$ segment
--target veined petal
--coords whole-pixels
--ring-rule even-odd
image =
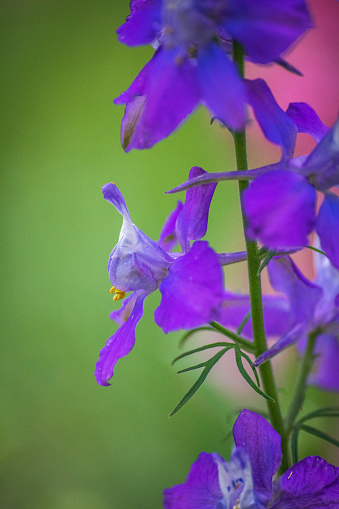
[[[281,446],[281,440],[280,436],[262,416],[253,412],[247,410],[243,410],[236,421],[233,428],[233,434],[236,447],[244,449],[248,455],[252,469],[253,486],[256,493],[260,495],[261,501],[270,499],[272,488],[272,479],[279,467],[282,459]]]
[[[125,292],[142,289],[148,292],[156,290],[161,280],[166,276],[168,267],[172,262],[171,258],[161,247],[142,232],[139,228],[134,225],[128,212],[126,204],[120,191],[112,182],[104,186],[102,190],[106,200],[113,204],[118,211],[123,217],[123,224],[121,229],[118,243],[111,253],[108,262],[108,271],[110,280],[113,286],[117,289]]]
[[[123,325],[129,318],[133,310],[136,301],[139,295],[143,294],[145,292],[142,290],[132,292],[128,297],[123,300],[122,305],[119,309],[115,310],[110,313],[109,318],[114,321],[119,325]]]
[[[322,250],[326,253],[334,266],[339,270],[339,241],[338,243],[339,235],[339,197],[331,193],[327,193],[319,211],[316,224],[316,230],[319,237]]]
[[[166,333],[181,329],[190,329],[204,324],[216,319],[219,306],[223,296],[223,278],[217,255],[208,245],[206,241],[196,241],[188,253],[176,259],[171,266],[167,276],[162,282],[159,287],[162,297],[161,304],[156,310],[154,315],[156,324]]]
[[[215,456],[219,456],[220,462],[226,463],[220,456],[203,452],[199,456],[197,460],[191,467],[190,471],[184,484],[176,485],[171,488],[164,491],[164,505],[165,509],[217,509],[219,501],[222,499],[222,493],[219,485],[218,470],[217,464],[215,460]]]
[[[232,37],[243,45],[246,53],[254,62],[265,64],[273,61],[293,43],[304,31],[312,26],[310,16],[306,4],[304,0],[262,0],[258,1],[248,0],[229,0],[227,3],[228,11],[228,15],[223,25],[225,29]]]
[[[213,183],[211,184],[207,184],[187,190],[184,206],[178,217],[177,224],[177,229],[178,235],[183,252],[189,251],[189,242],[192,240],[199,240],[205,235],[207,228],[209,208],[217,183]],[[191,179],[207,173],[202,168],[195,166],[190,170],[189,179]]]
[[[193,110],[198,104],[200,97],[196,72],[196,65],[194,60],[180,54],[180,48],[166,49],[161,47],[143,69],[127,91],[114,101],[116,104],[127,103],[121,129],[122,145],[126,152],[133,148],[138,149],[149,148],[173,132],[179,125]]]
[[[158,243],[162,248],[168,252],[172,250],[179,241],[176,229],[176,224],[178,216],[182,210],[183,206],[182,202],[178,201],[176,209],[173,210],[167,218],[162,229]]]
[[[127,18],[125,23],[118,28],[117,33],[120,42],[129,46],[143,45],[152,43],[156,38],[162,27],[161,18],[161,14],[162,0],[130,0],[130,7],[131,13]]]
[[[246,88],[249,103],[252,107],[257,120],[264,134],[268,140],[280,146],[282,150],[283,158],[288,159],[292,157],[294,151],[297,131],[296,125],[280,107],[277,103],[272,93],[264,80],[260,79],[254,80],[246,80]]]
[[[198,56],[198,73],[202,100],[216,117],[229,127],[235,130],[241,130],[244,126],[246,121],[245,108],[246,97],[244,84],[240,77],[234,64],[217,44],[211,43],[200,49]]]
[[[310,134],[314,138],[316,142],[319,142],[328,131],[329,129],[320,119],[313,109],[306,103],[299,102],[301,103],[290,103],[286,112],[287,114],[293,121],[297,125],[298,132]]]
[[[328,463],[322,458],[315,456],[309,456],[297,463],[283,474],[281,481],[281,497],[279,501],[273,505],[272,509],[310,509],[322,509],[326,508],[335,509],[339,509],[339,469]]]
[[[137,297],[134,307],[129,317],[121,327],[110,337],[101,351],[96,365],[95,374],[97,381],[99,385],[108,386],[110,385],[108,381],[112,378],[115,366],[118,360],[130,353],[135,343],[135,329],[143,314],[143,302],[148,293],[144,292]]]
[[[315,206],[316,194],[315,190],[305,177],[291,171],[277,170],[261,176],[253,182],[243,194],[243,201],[245,213],[248,219],[247,236],[252,239],[258,239],[266,246],[273,249],[286,248],[297,248],[307,244],[307,236],[313,229],[315,225]]]

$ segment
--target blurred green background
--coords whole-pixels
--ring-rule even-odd
[[[235,418],[224,395],[210,386],[203,387],[187,406],[172,419],[167,417],[196,377],[190,374],[177,376],[170,362],[177,355],[178,333],[165,337],[152,321],[153,312],[159,301],[159,294],[147,299],[144,318],[137,328],[137,345],[128,358],[119,362],[111,388],[98,387],[93,374],[99,351],[117,326],[107,317],[113,306],[106,266],[109,253],[117,241],[121,223],[121,216],[102,199],[100,188],[112,179],[123,192],[134,222],[153,239],[157,238],[165,218],[176,204],[177,196],[166,196],[164,192],[187,178],[190,167],[196,164],[212,172],[234,167],[231,139],[218,125],[209,126],[209,114],[201,108],[178,132],[149,151],[124,153],[120,146],[119,133],[123,108],[112,105],[112,99],[125,89],[152,53],[152,48],[126,48],[117,43],[114,30],[123,22],[128,11],[128,3],[122,0],[94,2],[39,0],[2,1],[1,5],[2,107],[1,147],[2,249],[1,277],[2,281],[1,406],[2,418],[0,507],[4,509],[121,509],[139,507],[160,508],[163,488],[183,481],[190,465],[201,450],[218,451],[227,457],[232,444],[228,434]],[[218,189],[211,212],[208,237],[217,251],[242,250],[237,188],[233,184]],[[232,270],[225,276],[231,288],[240,290],[246,280],[241,268]],[[250,396],[252,403],[261,406],[261,401]],[[242,402],[231,396],[239,409]]]

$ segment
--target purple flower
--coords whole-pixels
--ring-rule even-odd
[[[154,242],[133,224],[122,194],[114,184],[110,183],[103,187],[104,198],[114,205],[123,218],[123,222],[118,243],[113,250],[108,260],[108,271],[115,300],[122,300],[127,292],[132,291],[131,295],[127,297],[121,309],[112,313],[110,317],[121,326],[108,340],[105,347],[101,350],[95,373],[98,383],[102,385],[109,385],[108,381],[113,375],[114,367],[119,358],[127,355],[133,348],[135,341],[135,329],[143,313],[143,304],[146,296],[159,288],[162,295],[161,303],[155,312],[155,321],[166,333],[183,328],[193,328],[216,319],[218,315],[218,310],[223,297],[223,275],[218,256],[208,245],[207,241],[200,241],[206,232],[209,207],[216,185],[211,184],[188,191],[184,206],[179,202],[177,207],[168,218],[164,226],[158,242]],[[190,173],[190,178],[205,173],[201,168],[193,167]],[[178,241],[182,247],[182,253],[169,252]]]
[[[323,458],[311,456],[305,458],[284,473],[280,478],[272,480],[280,465],[282,457],[280,445],[280,436],[263,417],[247,410],[243,410],[234,425],[233,434],[235,445],[230,462],[226,462],[217,454],[201,453],[192,467],[184,484],[175,486],[164,491],[164,508],[169,509],[295,509],[339,508],[339,469],[329,464]]]
[[[316,258],[317,262],[317,276],[316,283],[310,282],[303,276],[290,257],[281,257],[271,260],[268,266],[270,281],[274,289],[287,297],[289,308],[288,328],[278,341],[269,349],[257,358],[253,365],[258,366],[294,343],[299,342],[300,351],[305,348],[307,336],[312,333],[317,333],[315,352],[317,356],[314,371],[311,375],[308,382],[316,385],[326,390],[339,390],[339,376],[337,367],[339,360],[339,271],[334,268],[327,257],[319,254]]]
[[[263,174],[256,179],[245,192],[243,197],[244,209],[248,219],[248,225],[247,234],[249,238],[259,240],[267,247],[271,249],[290,248],[299,248],[307,244],[307,237],[315,229],[320,239],[321,247],[335,266],[339,269],[339,245],[337,241],[339,234],[339,197],[330,192],[331,187],[339,185],[339,119],[330,130],[323,124],[312,109],[306,103],[296,103],[290,105],[287,113],[297,126],[299,131],[311,134],[318,143],[310,155],[282,161],[275,166],[260,169]],[[316,212],[316,191],[324,192],[324,199],[318,214]]]
[[[131,0],[131,12],[126,21],[117,31],[120,42],[132,46],[154,43],[157,48],[155,54],[142,70],[128,89],[115,100],[115,104],[127,104],[122,124],[122,145],[125,150],[148,148],[169,135],[194,109],[200,103],[206,105],[216,117],[234,130],[242,129],[246,121],[245,103],[248,99],[245,83],[241,80],[234,64],[228,55],[231,38],[242,44],[249,60],[262,64],[280,60],[280,56],[312,23],[304,0],[259,0],[255,2],[247,0]]]

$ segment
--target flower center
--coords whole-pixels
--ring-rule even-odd
[[[110,293],[113,294],[114,294],[113,299],[113,301],[122,300],[126,295],[126,293],[124,291],[120,290],[113,286],[110,290]]]

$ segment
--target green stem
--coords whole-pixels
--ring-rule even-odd
[[[259,271],[260,263],[260,258],[258,254],[258,247],[256,242],[248,240],[245,236],[248,265],[249,290],[250,296],[253,332],[253,341],[255,348],[255,353],[256,357],[263,353],[267,348],[264,325],[263,314],[261,284],[261,279]],[[264,391],[274,400],[266,400],[271,423],[274,428],[281,436],[281,445],[283,457],[280,469],[280,474],[289,468],[288,442],[283,419],[279,403],[275,380],[273,370],[270,362],[266,362],[259,367],[259,371]],[[238,170],[248,170],[245,130],[233,134],[235,148],[237,167]],[[242,46],[234,40],[233,45],[233,52],[234,60],[237,65],[241,77],[244,77],[244,54]],[[246,220],[243,209],[242,202],[242,193],[249,185],[247,181],[239,181],[239,186],[241,207],[244,230],[246,233]]]
[[[288,435],[290,434],[297,416],[302,406],[305,395],[306,381],[312,367],[314,359],[314,348],[317,337],[317,333],[313,333],[309,335],[306,349],[300,364],[297,379],[294,388],[290,404],[286,415],[285,426]]]
[[[250,353],[254,353],[255,352],[255,348],[252,342],[249,341],[239,335],[228,329],[224,327],[220,324],[216,322],[211,322],[210,325],[212,327],[217,331],[229,338],[231,339],[240,346],[246,351]]]

